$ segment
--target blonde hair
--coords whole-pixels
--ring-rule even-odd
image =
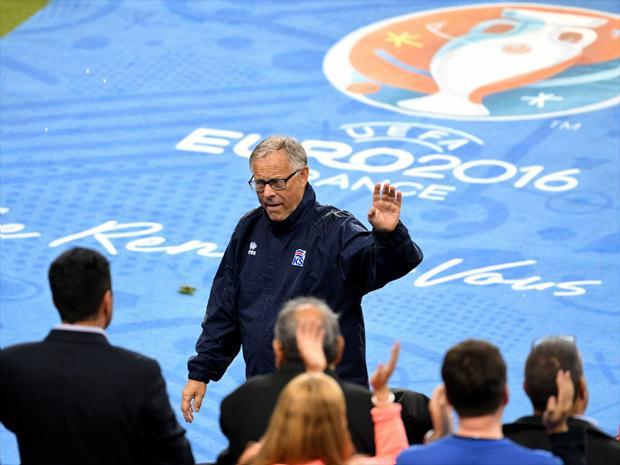
[[[344,465],[353,453],[353,447],[347,426],[345,402],[343,392],[336,381],[323,373],[304,373],[294,378],[283,390],[272,414],[268,428],[261,441],[262,445],[259,453],[250,461],[250,465],[268,465],[280,463],[299,464],[319,459],[327,465]]]

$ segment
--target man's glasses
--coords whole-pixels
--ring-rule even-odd
[[[267,184],[274,190],[278,191],[286,189],[287,182],[301,170],[297,170],[285,178],[279,178],[264,180],[255,180],[253,175],[248,182],[249,186],[254,190],[259,193],[263,192]]]

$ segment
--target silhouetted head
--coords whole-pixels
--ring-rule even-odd
[[[545,410],[548,397],[557,395],[556,377],[558,370],[569,370],[575,391],[575,400],[580,393],[580,381],[583,377],[583,364],[574,340],[561,337],[550,337],[544,339],[533,348],[528,356],[525,366],[525,373],[524,388],[535,410],[541,412]]]
[[[98,252],[87,248],[76,247],[64,252],[51,263],[48,274],[53,301],[60,314],[62,321],[68,323],[73,323],[91,320],[96,318],[106,294],[111,298],[111,278],[108,260]]]
[[[276,463],[302,464],[317,460],[332,465],[344,465],[353,453],[353,447],[347,425],[346,409],[344,395],[338,383],[328,375],[321,373],[303,373],[290,381],[280,395],[271,417],[267,431],[261,440],[262,444],[260,451],[250,462],[254,465],[270,465]]]
[[[460,417],[476,417],[490,414],[495,412],[507,402],[506,385],[506,366],[498,348],[488,342],[480,340],[467,340],[458,344],[449,350],[445,356],[441,372],[446,389],[447,398]]]

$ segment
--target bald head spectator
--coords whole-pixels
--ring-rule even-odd
[[[53,300],[62,320],[43,341],[16,345],[0,350],[0,421],[16,435],[22,464],[104,465],[117,464],[194,464],[194,459],[184,431],[172,411],[158,362],[143,355],[110,345],[104,332],[112,320],[113,302],[110,271],[108,260],[96,251],[83,248],[73,248],[60,255],[49,268],[49,278]]]
[[[528,357],[525,366],[524,388],[532,404],[533,415],[520,418],[513,423],[504,425],[504,434],[519,444],[529,447],[550,450],[550,444],[542,420],[547,398],[556,395],[557,391],[554,380],[554,374],[559,370],[570,370],[574,391],[574,397],[568,421],[569,429],[581,429],[586,431],[586,458],[589,465],[605,465],[613,463],[620,463],[620,443],[599,429],[594,420],[585,416],[589,398],[587,385],[583,370],[583,363],[574,339],[569,337],[549,337],[534,346]]]

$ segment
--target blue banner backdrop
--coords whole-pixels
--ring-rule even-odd
[[[577,336],[591,393],[589,412],[609,434],[620,426],[620,212],[620,81],[618,0],[520,3],[325,1],[275,2],[139,0],[55,1],[1,40],[1,225],[0,300],[1,346],[41,339],[58,320],[45,279],[48,265],[63,249],[78,245],[97,248],[112,261],[116,312],[108,334],[112,342],[157,358],[162,366],[171,400],[177,412],[186,378],[186,361],[198,335],[214,272],[238,218],[258,203],[247,185],[249,152],[258,139],[273,133],[291,134],[302,140],[310,156],[311,178],[319,199],[366,218],[372,184],[387,179],[404,192],[403,218],[426,257],[418,270],[364,299],[370,369],[387,357],[392,340],[401,339],[403,350],[393,383],[429,394],[438,382],[442,355],[453,343],[471,337],[488,339],[499,346],[508,363],[511,398],[505,417],[508,422],[531,410],[521,387],[524,361],[533,338],[554,333]],[[220,382],[209,385],[203,410],[187,429],[197,461],[211,461],[226,444],[218,425],[220,399],[245,380],[242,363],[237,359]],[[14,435],[0,430],[0,460],[7,464],[19,463]],[[177,293],[183,284],[198,289],[193,297]]]

